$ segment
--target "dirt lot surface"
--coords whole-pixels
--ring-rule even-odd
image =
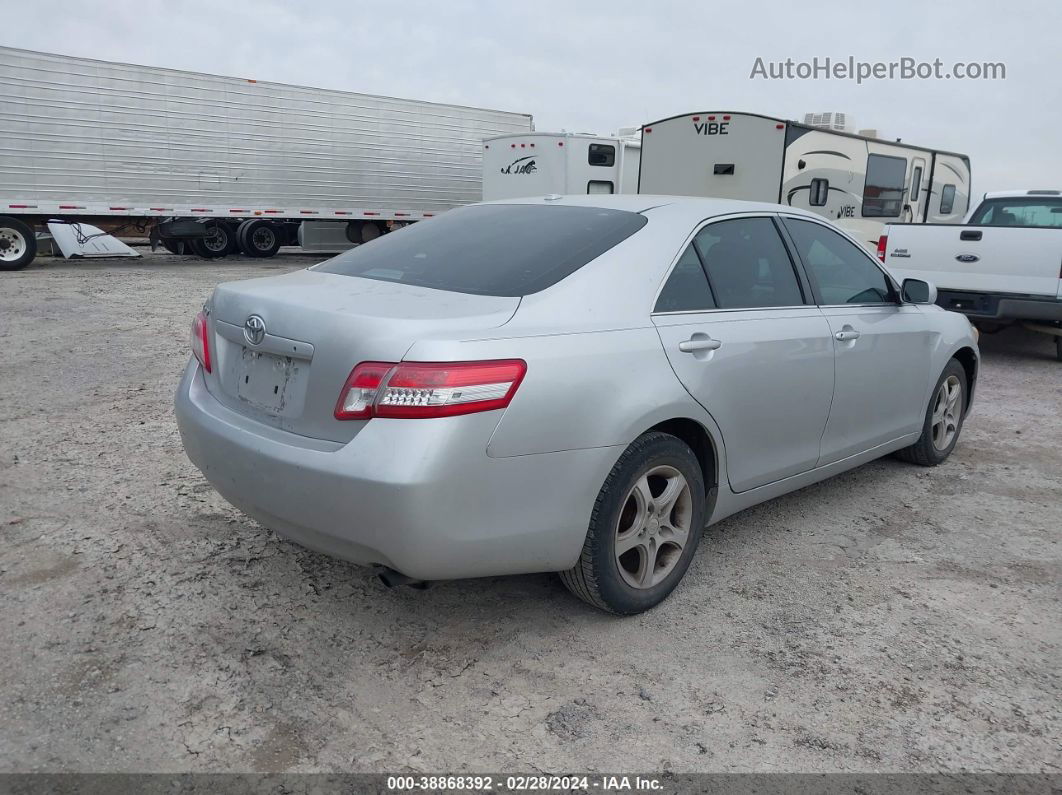
[[[43,260],[25,272],[0,274],[0,683],[0,771],[441,771],[871,771],[1059,771],[1062,761],[1059,673],[1062,510],[1062,370],[1047,339],[1014,329],[983,339],[984,367],[974,413],[950,462],[930,471],[886,459],[735,516],[708,530],[687,578],[670,600],[646,615],[622,620],[598,613],[572,598],[551,574],[444,583],[425,592],[385,589],[366,570],[298,548],[240,515],[216,495],[183,455],[172,411],[172,395],[188,355],[189,320],[217,282],[305,267],[307,257],[211,262],[156,254],[139,261],[81,264]]]

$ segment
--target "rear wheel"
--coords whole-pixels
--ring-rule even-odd
[[[957,360],[951,359],[939,378],[926,411],[922,433],[914,444],[897,452],[897,458],[923,466],[936,466],[948,458],[956,445],[963,424],[968,385],[965,370]]]
[[[623,615],[637,614],[658,604],[672,592],[686,572],[699,541],[704,520],[705,492],[700,464],[692,450],[676,437],[656,431],[639,436],[622,454],[603,485],[595,504],[582,553],[574,568],[559,575],[568,589],[582,600],[601,609]]]
[[[0,270],[18,270],[24,268],[30,264],[36,255],[37,249],[36,237],[31,227],[21,220],[11,217],[0,217]]]
[[[204,238],[193,240],[191,244],[192,249],[197,255],[207,258],[217,258],[226,256],[237,250],[235,229],[229,224],[222,222],[207,226],[207,234]]]
[[[236,242],[241,252],[248,256],[259,258],[271,257],[276,254],[281,245],[280,235],[276,227],[268,221],[261,219],[249,219],[240,224],[236,234]]]

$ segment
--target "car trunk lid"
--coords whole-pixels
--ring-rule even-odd
[[[398,362],[418,339],[443,335],[461,338],[503,325],[515,314],[520,298],[463,294],[382,281],[305,270],[285,275],[223,284],[216,289],[210,305],[210,326],[215,364],[207,379],[207,389],[224,405],[259,421],[299,435],[342,442],[350,440],[364,422],[336,420],[333,413],[344,382],[355,365],[364,361]]]

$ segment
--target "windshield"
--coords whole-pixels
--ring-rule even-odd
[[[984,201],[975,212],[970,223],[977,225],[1051,227],[1056,228],[1062,227],[1062,197],[1055,198],[1033,197],[991,199]]]
[[[526,205],[475,205],[449,211],[433,219],[419,222],[354,248],[313,268],[318,271],[466,293],[513,297],[528,295],[550,287],[638,231],[648,220],[638,213],[593,207]]]

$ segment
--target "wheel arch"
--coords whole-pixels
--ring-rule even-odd
[[[970,346],[965,346],[958,349],[951,357],[959,362],[965,371],[967,383],[966,405],[964,407],[964,411],[969,409],[972,404],[978,372],[979,362],[976,352]]]
[[[686,417],[676,417],[658,423],[647,429],[643,433],[656,431],[669,434],[681,440],[691,448],[700,464],[706,492],[705,521],[709,520],[713,511],[719,483],[719,472],[721,459],[714,439],[707,429],[699,421]]]

